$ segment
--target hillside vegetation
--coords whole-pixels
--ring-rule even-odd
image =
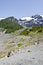
[[[17,22],[17,20],[13,20],[15,19],[13,17],[9,17],[9,18],[4,19],[0,21],[0,28],[3,28],[5,30],[6,28],[6,33],[10,33],[16,31],[14,30],[18,30],[22,28],[22,26],[20,26]]]
[[[21,33],[20,31],[20,35],[34,35],[35,34],[36,35],[42,33],[43,33],[43,26],[34,26],[24,29]]]

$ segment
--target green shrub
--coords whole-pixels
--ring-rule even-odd
[[[17,46],[20,47],[22,46],[22,43],[18,43]]]
[[[41,29],[37,31],[39,32],[39,33],[43,31]]]

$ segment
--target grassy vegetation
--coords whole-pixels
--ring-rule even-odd
[[[23,30],[20,34],[21,35],[26,35],[24,36],[29,35],[33,35],[31,34],[35,35],[33,34],[39,34],[43,32],[43,26],[33,26],[28,28],[27,28]]]
[[[0,58],[1,58],[5,57],[8,53],[8,51],[3,51],[5,52],[0,53]]]
[[[8,55],[8,52],[13,51],[15,51],[19,49],[11,45],[7,44],[5,45],[6,49],[2,52],[0,54],[0,58],[2,58]]]
[[[13,33],[16,35],[19,35],[24,29],[23,27],[22,29],[17,30]]]
[[[18,43],[17,46],[20,47],[24,44],[21,43]]]

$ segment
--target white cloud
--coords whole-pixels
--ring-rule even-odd
[[[0,20],[4,19],[5,18],[0,18]]]

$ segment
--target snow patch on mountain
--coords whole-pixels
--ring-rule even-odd
[[[42,17],[43,19],[43,15],[39,15]]]
[[[20,19],[23,20],[29,21],[35,18],[29,17],[24,17]]]

